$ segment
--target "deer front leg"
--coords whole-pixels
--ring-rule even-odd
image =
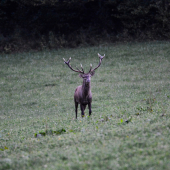
[[[75,101],[75,108],[76,120],[77,118],[77,114],[78,106],[78,102]]]
[[[84,109],[85,109],[83,105],[81,104],[80,103],[81,112],[81,116],[84,117]]]
[[[89,116],[90,116],[92,112],[91,107],[91,103],[88,103],[89,112]]]

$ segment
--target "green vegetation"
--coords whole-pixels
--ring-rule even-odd
[[[86,169],[91,170],[103,169],[128,170],[156,169],[168,170],[170,166],[170,116],[169,112],[170,108],[170,42],[151,42],[153,43],[104,44],[98,47],[71,49],[63,49],[56,51],[33,52],[16,54],[4,54],[0,56],[0,170],[9,169],[15,170],[22,169],[53,169],[82,170]],[[63,62],[62,58],[69,59],[67,58],[72,57],[71,63],[73,67],[78,66],[81,62],[86,72],[88,71],[91,62],[94,66],[98,64],[98,52],[106,55],[101,66],[96,72],[92,80],[92,91],[93,95],[92,110],[92,116],[88,117],[88,109],[85,110],[86,116],[82,119],[79,109],[78,116],[78,120],[75,119],[73,96],[75,88],[83,82],[76,73],[72,72]]]

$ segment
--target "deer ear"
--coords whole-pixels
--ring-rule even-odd
[[[95,73],[95,71],[93,71],[91,72],[90,73],[92,77]]]
[[[82,78],[83,78],[83,74],[79,74],[79,77]]]

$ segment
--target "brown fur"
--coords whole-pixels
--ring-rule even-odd
[[[92,100],[91,85],[91,78],[94,74],[96,69],[99,67],[100,67],[102,60],[105,56],[101,56],[98,52],[99,62],[98,66],[93,69],[92,70],[92,65],[90,65],[90,69],[88,73],[87,74],[85,73],[84,72],[82,65],[81,66],[81,70],[77,68],[77,70],[72,68],[70,64],[71,56],[67,62],[63,57],[64,62],[72,71],[77,72],[82,74],[78,75],[82,78],[83,78],[83,83],[82,85],[77,87],[74,94],[75,109],[76,117],[77,120],[77,114],[78,104],[80,104],[81,112],[81,116],[84,117],[84,111],[87,105],[88,105],[89,111],[89,116],[90,116],[92,112],[91,107]]]
[[[90,116],[92,112],[91,109],[92,98],[91,87],[91,78],[92,74],[88,73],[90,74],[84,74],[79,76],[83,78],[83,83],[82,85],[77,87],[74,94],[75,109],[76,117],[77,120],[77,114],[78,104],[80,104],[81,114],[82,117],[84,117],[84,111],[86,107],[86,105],[88,105],[89,111],[89,116]],[[93,74],[94,76],[94,73]]]

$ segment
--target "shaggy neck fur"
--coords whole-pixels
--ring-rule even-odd
[[[82,89],[83,94],[81,94],[85,97],[87,97],[89,94],[91,90],[91,83],[90,82],[86,84],[84,80],[83,82]]]

